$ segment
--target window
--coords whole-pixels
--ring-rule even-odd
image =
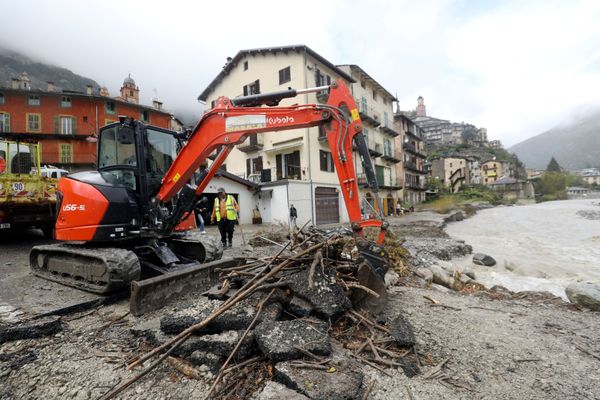
[[[39,132],[41,129],[41,114],[39,114],[27,113],[27,131],[30,132]]]
[[[247,179],[250,179],[251,175],[255,175],[260,174],[263,168],[262,156],[258,156],[260,157],[246,159],[246,173]]]
[[[244,71],[248,70],[248,61],[244,61],[243,66]]]
[[[279,83],[280,85],[291,81],[291,71],[290,66],[286,67],[286,68],[279,70]]]
[[[377,94],[376,90],[373,90],[372,95],[373,93],[373,100],[376,101],[377,99]]]
[[[0,104],[4,104],[5,102],[5,98],[3,93],[0,93]]]
[[[129,92],[129,96],[134,96],[134,94],[133,90],[130,90]]]
[[[29,95],[28,100],[28,105],[35,106],[39,106],[40,104],[40,99],[39,95]]]
[[[60,116],[59,119],[59,133],[61,134],[68,135],[72,135],[73,133],[73,117],[69,116]]]
[[[105,104],[105,110],[107,114],[115,114],[116,109],[115,104],[114,102],[108,101]]]
[[[88,117],[87,116],[83,116],[83,123],[88,123]]]
[[[10,132],[10,114],[8,113],[4,113],[0,112],[0,132]]]
[[[394,156],[393,155],[393,150],[391,142],[389,139],[385,139],[384,142],[384,155],[390,157]]]
[[[257,80],[243,87],[243,95],[246,96],[260,93],[260,87],[259,80]]]
[[[73,155],[72,145],[70,144],[60,144],[59,149],[59,159],[61,164],[70,164],[74,161],[72,161]]]
[[[148,122],[149,120],[149,114],[147,110],[143,110],[141,113],[141,120],[144,122]]]
[[[320,150],[320,169],[321,171],[330,172],[334,172],[335,170],[332,156],[331,152]]]
[[[331,77],[328,75],[322,72],[318,69],[316,69],[316,85],[319,86],[326,86],[331,84]]]
[[[71,96],[62,96],[61,99],[61,107],[66,108],[68,108],[72,106]]]
[[[300,151],[296,151],[286,154],[276,154],[276,172],[277,180],[284,179],[302,179],[302,170],[300,162]]]
[[[360,81],[361,86],[363,89],[366,88],[366,82],[365,80],[361,80],[361,83]]]

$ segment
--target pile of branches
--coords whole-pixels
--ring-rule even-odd
[[[193,365],[172,356],[177,349],[194,335],[202,334],[208,326],[225,313],[249,301],[257,308],[253,319],[242,333],[236,345],[218,371],[209,390],[205,395],[204,399],[245,399],[272,377],[275,360],[264,352],[244,358],[240,356],[240,349],[248,336],[261,321],[262,313],[274,300],[283,305],[283,312],[278,319],[287,321],[298,319],[311,323],[325,325],[328,336],[340,342],[357,361],[367,364],[388,374],[384,369],[402,367],[409,376],[418,372],[418,358],[414,349],[414,336],[411,328],[400,316],[393,320],[378,320],[363,309],[352,299],[359,298],[382,302],[382,294],[362,284],[357,274],[359,267],[364,261],[358,253],[355,241],[345,230],[327,231],[303,228],[292,235],[285,245],[274,255],[267,257],[247,259],[245,264],[220,270],[220,284],[211,295],[222,300],[218,307],[202,320],[194,323],[169,340],[131,361],[128,366],[129,370],[146,365],[138,374],[109,391],[101,398],[107,400],[116,396],[167,359],[171,365],[190,377],[198,377]],[[333,372],[332,358],[298,347],[299,356],[292,361],[294,367]],[[317,304],[323,285],[328,286],[330,292],[339,291],[341,300],[330,310],[322,310],[322,305]],[[286,306],[301,291],[305,292],[304,299],[315,307],[307,315],[299,315]],[[372,381],[362,389],[366,399],[373,386]],[[297,281],[299,274],[305,278],[300,289]]]

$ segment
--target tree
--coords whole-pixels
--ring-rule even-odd
[[[554,157],[552,157],[546,169],[547,172],[560,172],[562,169]]]
[[[463,131],[461,135],[464,142],[465,143],[470,143],[479,139],[479,135],[477,131],[474,127],[468,127],[463,130]]]

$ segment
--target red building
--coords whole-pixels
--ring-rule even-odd
[[[93,138],[102,126],[117,121],[120,115],[129,116],[156,126],[172,129],[174,120],[171,114],[162,109],[162,103],[155,101],[152,107],[139,104],[139,89],[131,77],[125,79],[120,96],[115,98],[109,97],[105,87],[96,92],[91,85],[87,87],[86,93],[62,90],[58,91],[52,82],[48,82],[47,90],[32,90],[25,72],[18,78],[13,78],[11,87],[0,87],[0,130],[1,136],[12,138],[35,139],[41,143],[41,165],[49,164],[66,169],[72,172],[92,168],[96,162],[96,143]]]

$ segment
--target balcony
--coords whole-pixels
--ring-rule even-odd
[[[383,132],[393,137],[399,136],[400,134],[399,132],[395,130],[394,125],[392,121],[388,120],[386,124],[386,120],[384,122],[381,127],[380,127]]]
[[[276,167],[266,168],[260,171],[256,171],[250,175],[244,174],[239,176],[257,184],[268,182],[273,182],[283,180],[302,180],[306,174],[306,168],[291,165],[279,171]]]
[[[389,162],[395,163],[399,163],[401,160],[400,156],[393,151],[393,149],[385,148],[384,146],[384,151],[382,156],[380,157]]]
[[[407,175],[407,180],[406,178],[404,187],[408,189],[417,190],[426,190],[426,186],[424,180],[419,178],[418,176],[412,177],[409,175]]]
[[[422,153],[419,150],[414,143],[410,142],[404,142],[402,148],[406,151],[414,154],[421,157],[421,158],[425,158],[426,156]]]
[[[355,99],[359,112],[360,118],[364,121],[375,127],[381,126],[381,116],[370,107],[363,103],[359,101],[361,100]]]
[[[238,150],[247,153],[261,150],[263,148],[264,144],[263,134],[261,133],[251,134],[243,143],[237,145]]]
[[[385,177],[382,180],[381,177],[376,178],[378,183],[379,188],[386,189],[391,189],[396,190],[402,188],[402,179],[397,178]],[[365,174],[360,172],[357,176],[357,183],[359,187],[368,188],[368,182]]]
[[[370,152],[371,156],[376,157],[382,156],[382,144],[374,142],[374,141],[369,139],[368,143],[367,143],[369,154]]]
[[[384,179],[383,180],[379,179],[378,180],[379,187],[385,189],[397,190],[402,188],[402,179],[395,177],[397,178],[388,177],[384,177]]]
[[[410,161],[404,161],[404,165],[405,169],[422,174],[426,173],[425,172],[421,167],[420,169],[416,162]]]

